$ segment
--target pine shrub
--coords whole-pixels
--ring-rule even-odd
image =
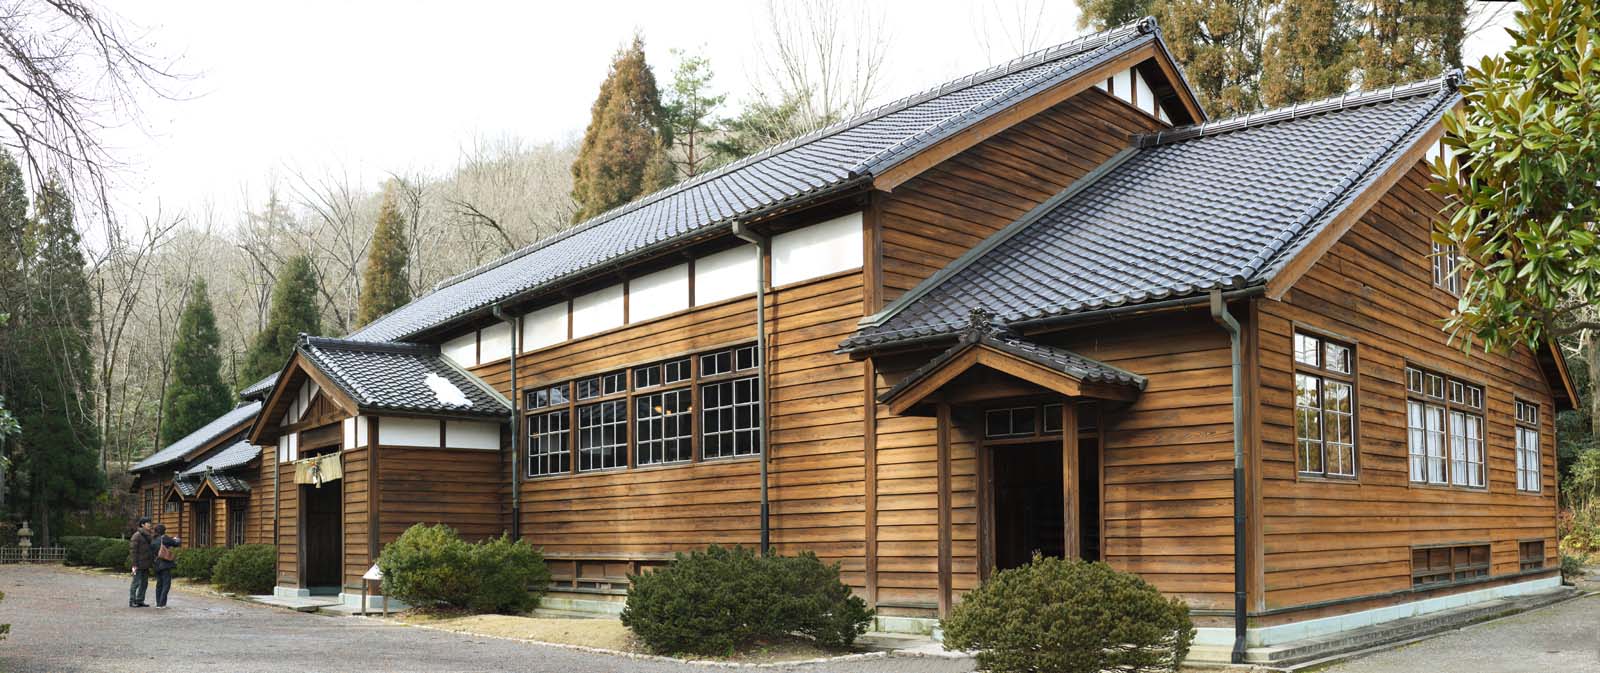
[[[384,576],[383,587],[385,594],[419,608],[439,608],[512,614],[527,612],[536,607],[551,578],[541,553],[525,541],[504,537],[475,544],[465,542],[449,526],[416,524],[382,550],[378,564]]]
[[[216,562],[211,574],[211,581],[222,590],[248,594],[263,594],[270,593],[275,583],[276,555],[274,546],[261,544],[238,545],[227,550]]]
[[[97,538],[94,554],[93,565],[101,568],[127,570],[132,567],[132,562],[128,540],[113,538]]]
[[[1137,576],[1116,571],[1105,564],[1036,556],[1029,565],[999,572],[968,594],[942,623],[946,649],[977,651],[978,668],[995,673],[1097,673],[1110,670],[1135,672],[1178,671],[1195,633],[1184,602],[1164,596]]]
[[[64,550],[66,566],[99,566],[100,551],[110,542],[119,542],[126,554],[128,541],[115,538],[92,536],[64,536],[59,539]]]
[[[838,565],[826,566],[810,552],[795,557],[759,556],[748,548],[711,546],[705,550],[679,554],[669,566],[630,577],[628,599],[620,620],[656,652],[726,655],[762,641],[769,641],[793,634],[808,636],[824,647],[848,647],[870,622],[872,613],[839,579]]]
[[[174,576],[204,582],[211,581],[216,564],[229,550],[223,547],[197,547],[175,549],[175,561]]]

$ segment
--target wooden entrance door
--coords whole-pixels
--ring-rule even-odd
[[[991,493],[993,500],[994,530],[993,537],[995,570],[1001,570],[1018,567],[1029,562],[1035,553],[1045,556],[1062,557],[1066,556],[1064,490],[1061,445],[1056,443],[1009,445],[992,448],[993,482]]]
[[[303,586],[310,588],[338,588],[342,582],[340,564],[342,541],[341,529],[342,517],[341,486],[339,482],[328,482],[319,487],[308,485],[301,485],[300,500],[302,506],[303,544],[301,551]]]

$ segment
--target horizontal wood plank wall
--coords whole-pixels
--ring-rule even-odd
[[[784,554],[810,549],[828,561],[841,561],[844,580],[861,591],[864,587],[864,512],[861,396],[864,365],[832,352],[862,316],[862,274],[853,270],[783,287],[769,294],[772,365],[770,374],[772,423],[769,474],[773,545]],[[553,552],[649,553],[688,550],[711,544],[756,546],[759,541],[759,461],[748,458],[529,479],[522,484],[522,534],[531,542]],[[518,385],[532,387],[642,364],[677,355],[755,341],[754,299],[741,299],[710,305],[660,320],[631,325],[520,356]],[[512,394],[505,360],[472,370],[506,395]]]
[[[1443,204],[1425,189],[1429,172],[1420,164],[1387,194],[1280,302],[1260,301],[1260,342],[1266,605],[1268,609],[1410,589],[1410,546],[1449,543],[1491,543],[1492,575],[1519,572],[1519,540],[1544,539],[1548,566],[1556,565],[1553,408],[1551,398],[1532,353],[1520,348],[1508,354],[1463,353],[1438,326],[1456,300],[1432,285],[1430,219]],[[1328,483],[1298,478],[1294,452],[1292,334],[1296,322],[1357,341],[1358,482]],[[1488,492],[1409,485],[1404,369],[1407,361],[1484,385]],[[1514,397],[1541,404],[1543,494],[1525,494],[1515,491]]]
[[[505,531],[501,511],[501,484],[504,478],[500,452],[476,450],[422,449],[381,446],[379,450],[380,544],[391,543],[415,523],[446,524],[456,529],[463,539],[474,542],[499,536]]]
[[[992,234],[1017,219],[1129,145],[1129,136],[1162,127],[1158,121],[1097,89],[1090,89],[961,153],[897,188],[881,202],[884,299],[893,300]]]
[[[230,508],[238,500],[227,498],[213,498],[212,503],[212,547],[226,547],[228,540],[228,515]]]
[[[298,487],[295,481],[294,467],[290,462],[277,465],[279,471],[278,484],[278,529],[276,533],[278,565],[278,586],[299,586],[298,569],[299,526],[298,521]]]
[[[273,472],[276,468],[276,447],[263,448],[256,468],[252,470],[251,491],[248,503],[246,542],[250,544],[272,544],[273,509],[275,505],[273,494]]]
[[[347,591],[359,592],[362,577],[371,565],[368,546],[369,536],[368,518],[369,510],[369,495],[367,447],[344,449],[341,460],[343,475],[340,483],[332,486],[342,487],[343,553],[343,583]]]

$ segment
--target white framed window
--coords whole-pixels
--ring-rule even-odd
[[[1356,477],[1354,357],[1354,346],[1320,336],[1297,331],[1294,335],[1295,383],[1295,419],[1297,470],[1302,475],[1348,478]]]
[[[1542,489],[1540,438],[1540,412],[1539,405],[1516,399],[1515,405],[1516,421],[1516,459],[1517,489],[1524,492],[1539,493]]]
[[[1486,488],[1486,472],[1484,418],[1484,392],[1482,387],[1409,365],[1406,369],[1409,476],[1412,483]]]

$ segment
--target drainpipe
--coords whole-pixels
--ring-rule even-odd
[[[1244,663],[1247,621],[1246,566],[1246,524],[1242,434],[1243,416],[1241,373],[1241,333],[1239,324],[1226,308],[1220,290],[1212,289],[1209,294],[1211,317],[1229,334],[1231,355],[1233,429],[1233,461],[1234,575],[1234,621],[1235,639],[1231,657],[1232,664]]]
[[[519,392],[517,378],[517,356],[520,350],[519,320],[505,313],[501,304],[496,304],[491,307],[492,315],[511,326],[511,357],[509,363],[511,395],[511,485],[511,515],[510,528],[512,540],[520,539],[520,477],[521,429],[519,407]]]
[[[768,460],[770,449],[769,435],[770,423],[768,401],[769,396],[765,307],[767,279],[766,260],[771,238],[751,231],[743,220],[735,220],[732,224],[732,231],[737,237],[757,245],[758,252],[756,277],[757,281],[756,306],[759,391],[760,395],[759,403],[761,450],[759,463],[760,479],[760,552],[766,554],[770,547],[769,503],[768,484]]]

